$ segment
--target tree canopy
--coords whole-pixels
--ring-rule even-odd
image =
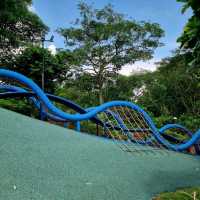
[[[178,39],[178,42],[180,42],[183,49],[188,51],[186,52],[190,54],[190,56],[188,60],[192,66],[193,66],[200,69],[200,5],[199,0],[178,0],[176,1],[184,3],[182,10],[182,14],[183,13],[189,8],[191,8],[193,12],[193,14],[189,19],[186,25],[182,34]],[[197,71],[200,73],[200,70]]]
[[[155,48],[159,47],[162,44],[158,41],[164,34],[164,32],[157,23],[141,22],[126,18],[122,14],[115,12],[112,6],[108,5],[101,9],[95,9],[84,3],[80,3],[79,6],[80,14],[80,18],[76,20],[75,26],[68,28],[62,28],[58,30],[60,34],[65,37],[66,46],[75,53],[80,61],[81,67],[95,77],[97,89],[98,87],[100,104],[103,102],[103,89],[108,78],[114,76],[121,68],[124,64],[132,64],[136,61],[141,60],[147,60],[151,58]]]
[[[74,60],[72,57],[71,53],[67,51],[61,51],[55,55],[52,55],[50,51],[48,49],[44,49],[41,47],[33,45],[29,46],[27,46],[22,52],[22,54],[16,55],[14,61],[8,62],[6,66],[9,69],[17,71],[32,79],[41,87],[42,83],[41,84],[42,79],[41,77],[43,65],[44,65],[45,69],[45,91],[48,92],[54,92],[54,89],[55,91],[57,85],[59,85],[63,81],[67,81],[67,78],[72,76],[71,69],[72,61],[70,60]]]
[[[11,55],[18,53],[20,49],[28,44],[36,43],[41,40],[41,36],[49,29],[47,27],[42,21],[35,13],[31,12],[29,8],[32,4],[32,0],[1,0],[0,3],[0,64],[4,64],[8,59],[9,61]]]

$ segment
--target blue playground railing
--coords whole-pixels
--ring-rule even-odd
[[[183,126],[176,124],[170,124],[165,126],[160,129],[156,127],[151,118],[144,110],[137,105],[133,103],[125,101],[116,101],[108,102],[99,106],[86,110],[83,109],[77,105],[63,98],[54,96],[55,95],[46,94],[31,80],[23,75],[9,70],[0,69],[0,79],[3,79],[0,83],[0,89],[4,90],[4,92],[0,93],[0,97],[5,97],[11,95],[16,95],[23,94],[24,96],[28,95],[30,99],[38,109],[41,109],[41,112],[47,117],[53,120],[64,121],[71,121],[76,123],[77,129],[80,129],[80,124],[81,122],[90,120],[101,126],[103,126],[106,132],[107,132],[115,139],[121,139],[125,138],[126,141],[131,141],[135,148],[139,149],[143,146],[154,147],[154,148],[174,150],[175,151],[185,151],[192,146],[198,145],[200,138],[200,129],[193,134]],[[78,113],[72,114],[67,113],[56,107],[49,99],[56,99],[64,102],[74,108]],[[171,141],[170,137],[173,138],[172,136],[166,136],[166,131],[173,130],[175,129],[184,132],[188,136],[187,139],[182,141],[178,140],[174,142],[169,142]],[[29,88],[29,89],[21,87],[17,87],[9,84],[7,85],[4,79],[8,80],[14,80],[19,82]]]

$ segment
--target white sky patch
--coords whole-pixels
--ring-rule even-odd
[[[34,6],[33,5],[29,5],[28,8],[28,10],[34,13],[36,13],[36,10]]]
[[[50,51],[52,55],[55,55],[56,53],[56,46],[53,44],[52,44],[48,46],[48,50]]]
[[[161,61],[158,59],[152,59],[149,61],[144,62],[140,61],[133,63],[135,64],[130,64],[124,65],[120,71],[120,74],[128,76],[132,74],[137,73],[144,71],[148,71],[152,72],[156,70],[157,67],[156,66],[155,62]]]

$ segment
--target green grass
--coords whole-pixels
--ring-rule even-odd
[[[178,191],[172,192],[166,192],[162,193],[154,198],[152,199],[155,200],[200,200],[200,187],[192,187],[194,188],[180,189],[176,190]]]

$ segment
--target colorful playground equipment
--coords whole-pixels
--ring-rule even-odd
[[[122,149],[126,151],[132,152],[151,151],[170,150],[178,152],[200,154],[200,129],[193,133],[184,127],[178,124],[168,124],[159,129],[155,125],[150,116],[139,106],[133,103],[125,101],[116,101],[108,102],[97,107],[84,109],[70,100],[50,94],[46,94],[31,80],[21,74],[8,70],[0,69],[0,99],[9,98],[26,97],[39,111],[40,115],[40,119],[62,124],[67,127],[74,125],[74,127],[77,131],[93,133],[110,138]],[[67,107],[67,113],[57,107],[52,102],[58,103]],[[90,130],[85,130],[88,126]]]

